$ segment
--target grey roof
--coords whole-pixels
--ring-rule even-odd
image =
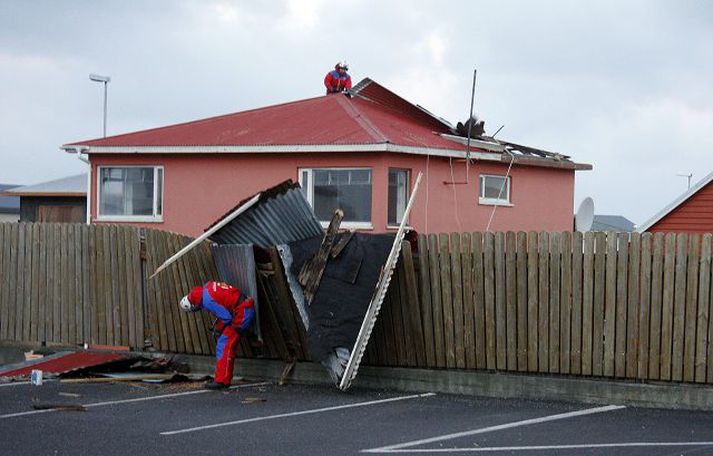
[[[4,213],[19,214],[20,210],[20,201],[19,197],[7,196],[0,196],[0,213]],[[16,187],[16,185],[0,184],[0,192],[3,192],[9,189]]]
[[[713,179],[713,172],[711,172],[692,187],[666,206],[652,217],[637,228],[637,232],[645,232],[655,224],[688,199],[710,183]]]
[[[627,232],[631,232],[635,230],[636,226],[633,222],[622,216],[618,215],[594,215],[594,219],[591,231],[606,231]]]
[[[87,174],[85,173],[58,179],[44,182],[32,185],[16,187],[6,192],[18,194],[18,196],[47,195],[60,194],[65,195],[69,194],[86,195],[87,189]]]

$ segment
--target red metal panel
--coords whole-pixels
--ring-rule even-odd
[[[653,232],[684,232],[707,233],[713,232],[713,181],[702,188],[652,226],[648,231]]]
[[[129,354],[111,353],[77,352],[38,362],[26,365],[22,367],[2,372],[0,372],[0,377],[8,377],[29,376],[32,370],[38,369],[45,372],[58,374],[69,372],[75,370],[99,365],[128,358]]]

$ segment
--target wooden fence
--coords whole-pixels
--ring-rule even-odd
[[[711,235],[644,233],[507,233],[421,235],[418,239],[418,259],[410,261],[410,248],[404,245],[402,261],[373,336],[377,342],[369,345],[368,362],[380,365],[492,370],[713,383],[713,326],[711,322]]]
[[[527,372],[620,378],[713,383],[713,326],[711,322],[711,235],[600,233],[505,233],[419,235],[416,249],[406,242],[364,360],[371,365]],[[6,223],[0,225],[0,340],[67,345],[87,342],[143,348],[146,344],[162,351],[198,354],[215,353],[208,315],[176,312],[176,302],[194,284],[218,277],[208,244],[200,246],[152,280],[147,277],[167,257],[187,244],[191,238],[171,233],[126,226]],[[246,339],[240,342],[239,356],[307,360],[306,336],[288,291],[279,257],[273,249],[257,264],[265,343],[260,347]]]

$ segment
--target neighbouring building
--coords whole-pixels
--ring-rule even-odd
[[[4,196],[4,192],[9,189],[16,187],[16,185],[0,184],[0,223],[5,222],[17,222],[20,218],[20,199],[15,196]]]
[[[694,186],[674,200],[637,228],[637,232],[678,232],[701,233],[713,233],[713,171]]]
[[[57,222],[80,223],[86,222],[86,203],[87,173],[27,186],[15,187],[5,191],[3,195],[16,197],[18,201],[20,222]]]
[[[594,217],[591,231],[604,231],[627,232],[634,232],[637,226],[631,221],[625,217],[620,215],[607,215],[595,214]]]
[[[179,124],[63,145],[64,151],[85,154],[90,161],[91,185],[88,196],[91,223],[129,223],[196,236],[245,197],[290,178],[300,183],[319,220],[326,224],[337,206],[346,212],[342,227],[374,232],[386,232],[397,229],[417,173],[425,175],[408,224],[420,232],[483,231],[490,225],[490,230],[529,230],[572,231],[575,171],[591,169],[591,165],[576,163],[566,156],[483,136],[467,141],[446,121],[409,102],[370,79],[364,79],[348,94],[333,94]]]

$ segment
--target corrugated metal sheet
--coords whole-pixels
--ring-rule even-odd
[[[256,277],[256,268],[252,244],[232,244],[228,245],[214,245],[211,247],[213,255],[219,274],[221,280],[238,288],[246,294],[252,296],[255,302],[256,320],[254,327],[259,340],[262,340],[259,321],[260,321],[260,307],[258,299],[258,291]]]
[[[212,235],[210,239],[219,244],[254,244],[264,248],[322,235],[324,232],[298,185],[283,187],[282,193],[273,194],[268,197],[259,201],[252,207]],[[271,192],[267,189],[266,194]]]
[[[72,352],[55,356],[50,359],[33,362],[17,368],[0,372],[0,377],[13,377],[30,375],[31,371],[35,369],[50,373],[60,374],[84,368],[96,366],[130,358],[135,355],[124,353]]]
[[[297,279],[291,271],[293,260],[292,252],[287,244],[282,244],[277,246],[278,252],[284,268],[286,278],[293,298],[303,323],[305,330],[309,330],[309,318],[305,306],[303,290],[299,284]]]

